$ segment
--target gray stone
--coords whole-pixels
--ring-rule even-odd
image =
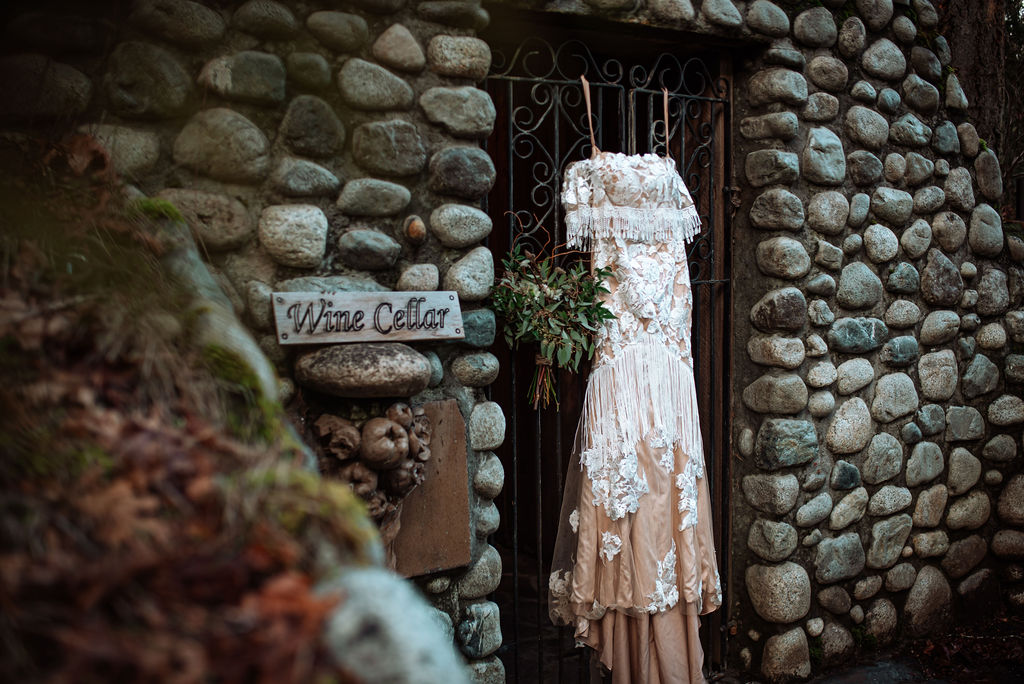
[[[902,84],[903,98],[904,102],[911,108],[926,115],[934,114],[938,108],[940,101],[940,95],[937,88],[915,74],[911,74],[904,79]]]
[[[487,544],[478,558],[460,579],[457,584],[460,600],[482,598],[496,590],[501,579],[502,565],[500,556],[495,548]]]
[[[781,561],[790,556],[797,547],[797,533],[793,527],[783,522],[776,522],[759,518],[750,527],[747,540],[748,547],[756,554],[765,560],[772,562]]]
[[[961,85],[956,75],[952,73],[948,75],[946,82],[946,93],[945,104],[948,109],[964,112],[968,109],[969,103]]]
[[[398,70],[414,73],[422,71],[426,64],[426,57],[421,47],[407,27],[397,22],[391,26],[381,34],[372,45],[371,52],[375,59],[385,65]]]
[[[305,387],[334,396],[355,398],[374,397],[404,397],[413,395],[427,388],[431,373],[430,363],[424,356],[406,345],[395,343],[358,343],[352,344],[326,346],[300,355],[295,364],[296,381]]]
[[[793,678],[803,679],[809,677],[811,672],[811,666],[806,635],[802,628],[797,627],[786,632],[772,636],[767,640],[761,662],[761,671],[764,676],[771,681],[787,680]]]
[[[748,94],[751,106],[759,106],[778,102],[793,105],[803,104],[808,98],[806,81],[802,75],[792,70],[780,68],[773,68],[758,71],[751,77],[748,87]]]
[[[771,419],[764,421],[758,431],[755,448],[757,466],[768,470],[775,470],[808,462],[817,457],[818,453],[817,435],[813,423],[801,420]]]
[[[807,402],[808,393],[807,388],[803,381],[797,375],[766,375],[757,379],[745,388],[742,395],[744,403],[750,410],[761,413],[795,414],[804,409]]]
[[[1018,526],[1024,525],[1024,475],[1018,474],[1013,476],[1005,486],[998,499],[997,506],[997,512],[1001,521],[1007,524]]]
[[[948,496],[948,491],[946,485],[938,484],[920,492],[913,515],[913,522],[915,526],[925,528],[933,528],[939,525],[943,517]]]
[[[876,112],[866,107],[855,105],[848,110],[845,121],[845,128],[847,135],[869,149],[876,150],[881,149],[888,139],[889,125],[885,118]]]
[[[957,333],[959,329],[959,317],[954,311],[933,311],[926,316],[920,332],[920,342],[925,345],[937,345],[950,341]]]
[[[789,112],[778,112],[757,116],[747,117],[741,120],[739,129],[744,138],[753,139],[777,138],[787,141],[795,137],[799,129],[799,122],[796,114]],[[766,0],[758,0],[769,4]]]
[[[865,447],[871,438],[871,418],[866,404],[862,398],[852,398],[843,403],[835,413],[833,420],[826,434],[826,442],[829,448],[833,453],[842,454],[856,453]]]
[[[923,435],[919,427],[915,423],[911,422],[904,425],[901,429],[900,433],[901,437],[906,444],[911,445],[921,442]]]
[[[775,336],[755,336],[748,339],[747,348],[748,355],[753,362],[757,364],[792,369],[799,367],[805,357],[804,346],[800,339]]]
[[[971,211],[975,205],[975,199],[972,186],[972,181],[969,170],[963,167],[958,167],[950,170],[944,185],[944,189],[948,202],[952,208],[963,211]]]
[[[1024,342],[1024,311],[1011,311],[1006,314],[1006,325],[1012,341],[1017,342]]]
[[[946,413],[947,428],[946,441],[969,441],[981,438],[984,433],[984,421],[979,411],[973,407],[956,406],[947,408]]]
[[[892,29],[898,40],[905,44],[912,44],[917,36],[917,29],[912,20],[908,16],[900,15],[894,18],[892,22]]]
[[[865,568],[865,553],[857,532],[851,532],[837,537],[824,539],[817,545],[815,561],[815,578],[819,583],[826,584],[856,577]]]
[[[497,531],[500,524],[500,513],[496,505],[493,502],[477,509],[474,530],[478,538],[485,539]]]
[[[244,205],[236,199],[226,195],[186,189],[164,189],[157,196],[173,203],[181,212],[192,231],[195,238],[203,248],[212,251],[220,251],[238,248],[249,240],[254,231],[254,226]]]
[[[431,157],[429,168],[430,173],[429,184],[430,189],[438,194],[451,195],[466,199],[477,199],[487,194],[495,182],[496,172],[493,163],[485,151],[478,148],[457,146],[442,149]]]
[[[912,502],[911,492],[906,488],[893,485],[885,485],[872,495],[868,508],[868,513],[873,516],[881,516],[890,515],[908,508]]]
[[[368,41],[369,33],[367,23],[362,17],[352,14],[333,11],[320,11],[311,13],[306,21],[306,25],[311,34],[325,46],[337,52],[350,53],[358,52]]]
[[[243,51],[233,54],[216,57],[205,64],[198,77],[198,82],[206,88],[225,98],[260,104],[274,104],[282,102],[285,96],[285,82],[286,78],[284,65],[278,56],[256,51]]]
[[[812,416],[819,418],[829,415],[833,411],[835,404],[834,396],[829,391],[820,391],[812,394],[808,401],[808,409]]]
[[[936,27],[939,22],[939,16],[932,3],[927,0],[912,0],[911,5],[917,17],[917,21],[923,28],[928,29]],[[938,36],[936,40],[944,42],[943,36]]]
[[[153,119],[179,116],[192,99],[193,89],[191,77],[178,60],[164,49],[151,44],[139,42],[126,42],[118,45],[109,57],[104,85],[107,101],[114,112],[125,117]],[[65,82],[73,86],[77,80],[70,75],[63,75],[59,64],[39,63],[44,67],[51,66],[33,77],[33,63],[17,64],[17,73],[23,78],[32,78],[30,90],[20,90],[5,77],[0,76],[6,91],[15,96],[5,101],[5,107],[21,107],[19,103],[26,92],[36,98],[36,89],[40,89],[38,106],[45,109],[34,114],[43,118],[80,111],[88,102],[91,88],[86,77],[79,85],[53,90],[49,80],[40,80],[46,73],[46,79],[59,79],[53,83]],[[48,114],[46,109],[60,106],[62,111]],[[21,57],[11,57],[3,62],[9,65]],[[0,74],[7,74],[7,69],[0,66]],[[44,101],[41,96],[51,90]]]
[[[932,305],[941,306],[948,306],[957,304],[963,291],[963,280],[958,268],[940,251],[933,248],[928,251],[927,263],[921,274],[921,293],[924,300]]]
[[[933,213],[941,208],[945,202],[945,195],[942,189],[936,186],[928,186],[918,190],[914,195],[913,204],[915,213],[920,214],[929,214]]]
[[[664,21],[675,23],[684,22],[690,22],[694,20],[696,13],[690,0],[653,0],[648,6],[653,14]]]
[[[981,473],[981,461],[963,447],[958,447],[952,450],[949,460],[949,470],[947,480],[948,491],[954,495],[963,494],[972,488],[979,480]]]
[[[427,57],[429,68],[439,75],[457,78],[465,78],[479,83],[487,74],[491,63],[491,53],[487,43],[480,39],[463,36],[438,35],[430,40],[427,50]]]
[[[888,114],[893,115],[897,113],[902,103],[902,99],[897,91],[891,88],[884,88],[879,91],[878,98],[876,104],[879,110]],[[890,126],[890,135],[892,130]]]
[[[956,388],[958,371],[955,355],[951,350],[946,349],[922,355],[918,365],[918,375],[921,386],[921,392],[924,399],[943,401],[948,400],[953,394]]]
[[[810,293],[825,296],[830,296],[836,293],[836,283],[834,278],[827,274],[819,274],[811,279],[806,286],[806,290]]]
[[[426,151],[421,137],[415,126],[407,121],[397,120],[371,122],[360,125],[354,132],[352,142],[353,158],[359,166],[373,173],[390,177],[414,175],[422,170],[426,162]]]
[[[944,121],[935,128],[931,144],[936,153],[944,155],[956,154],[960,152],[960,146],[957,132],[955,126],[949,121]]]
[[[487,247],[477,247],[457,261],[449,268],[443,279],[443,285],[446,290],[455,290],[462,301],[479,301],[485,299],[490,293],[493,286],[494,278],[493,256]]]
[[[1003,248],[1004,235],[1000,216],[990,205],[981,203],[972,211],[970,222],[970,230],[968,234],[968,243],[972,251],[980,256],[995,257],[999,255]]]
[[[885,80],[894,81],[899,79],[905,74],[907,65],[905,56],[898,46],[887,38],[881,38],[869,46],[861,56],[861,65],[866,72],[872,76]]]
[[[1001,350],[1007,344],[1007,337],[1005,329],[1000,323],[990,323],[983,326],[978,332],[977,336],[977,341],[980,348],[995,351]],[[1010,366],[1010,360],[1008,356],[1007,361]]]
[[[872,527],[871,542],[866,557],[866,566],[875,569],[883,569],[892,566],[900,556],[904,545],[909,535],[912,525],[912,518],[906,514],[900,514],[875,523]]]
[[[873,31],[878,32],[885,28],[888,24],[893,14],[893,0],[856,0],[855,4],[858,12],[863,18],[868,27]]]
[[[758,510],[775,515],[783,515],[793,509],[796,504],[799,488],[798,478],[791,474],[784,475],[748,475],[743,478],[741,486],[745,497],[750,505]]]
[[[222,108],[203,110],[192,117],[175,140],[173,154],[175,162],[194,171],[220,180],[242,182],[256,182],[266,174],[269,164],[269,144],[262,132],[250,121],[236,112]]]
[[[471,449],[479,451],[496,449],[504,442],[506,424],[504,414],[500,406],[494,402],[486,401],[478,404],[472,409],[467,429]]]
[[[128,21],[138,28],[172,42],[192,47],[211,43],[220,39],[226,30],[226,25],[218,13],[198,3],[187,0],[140,0],[134,6]]]
[[[397,259],[401,251],[401,245],[388,235],[373,229],[360,228],[344,233],[338,241],[339,255],[344,262],[351,267],[366,270],[383,270],[391,268]]]
[[[490,21],[490,14],[478,4],[456,0],[428,0],[417,5],[416,11],[418,16],[423,20],[455,27],[481,30],[487,27]]]
[[[289,78],[295,83],[305,89],[318,91],[323,90],[331,84],[331,75],[330,68],[325,58],[317,53],[305,52],[292,52],[287,57],[285,63]]]
[[[841,530],[862,518],[869,500],[867,490],[863,487],[858,487],[840,500],[831,511],[828,527],[832,530]]]
[[[942,72],[942,67],[936,55],[930,50],[921,46],[914,46],[911,50],[911,63],[917,75],[933,83],[939,83]]]
[[[947,626],[951,617],[951,590],[947,581],[940,570],[932,566],[926,565],[920,569],[914,584],[910,590],[904,608],[904,622],[907,633],[913,637],[920,637],[939,632]]]
[[[862,318],[842,318],[837,320],[830,329],[828,335],[829,346],[836,352],[845,353],[866,353],[879,348],[888,337],[888,331],[884,323],[876,318]]]
[[[265,207],[259,219],[259,234],[260,244],[275,261],[283,265],[296,268],[312,268],[320,265],[325,253],[328,224],[326,217],[318,207],[311,205],[278,205]]]
[[[840,54],[850,59],[863,49],[866,41],[866,29],[860,18],[853,16],[846,19],[843,23],[838,34],[838,47]]]
[[[920,147],[928,144],[931,138],[932,132],[931,128],[924,124],[913,113],[907,113],[900,117],[897,121],[890,125],[890,143],[911,147]]]
[[[291,37],[298,31],[299,25],[291,11],[285,6],[271,0],[249,0],[233,14],[231,21],[232,26],[242,31],[261,38],[279,39]]]
[[[763,54],[763,60],[766,65],[773,65],[785,67],[796,70],[799,72],[803,71],[806,61],[802,52],[792,47],[790,41],[779,41],[777,46],[768,48]]]
[[[496,332],[496,319],[493,311],[489,309],[480,309],[476,310],[463,312],[463,319],[465,335],[462,343],[475,348],[488,348],[493,344]]]
[[[961,387],[963,396],[969,399],[977,397],[995,390],[999,381],[999,368],[983,354],[977,354],[968,365],[964,372]]]
[[[895,638],[898,624],[897,611],[894,604],[888,598],[879,598],[873,602],[865,617],[864,625],[867,635],[874,637],[877,643],[882,644],[888,643]]]
[[[842,61],[833,57],[821,56],[813,57],[808,66],[808,76],[813,84],[826,91],[837,92],[845,89],[848,78],[848,69]],[[887,137],[887,123],[885,127]]]
[[[866,219],[870,206],[870,197],[864,193],[857,193],[850,199],[850,210],[848,220],[849,225],[855,228],[861,226]]]
[[[982,456],[987,460],[998,463],[1004,463],[1012,461],[1016,456],[1016,441],[1009,435],[1002,434],[992,437],[985,445],[982,452]]]
[[[488,656],[500,647],[502,639],[500,628],[499,610],[497,605],[491,602],[469,604],[463,611],[463,619],[458,625],[456,631],[462,651],[467,657],[477,659]]]
[[[787,190],[779,188],[774,188],[761,193],[752,204],[749,215],[752,224],[756,227],[768,230],[773,230],[777,229],[795,231],[800,230],[803,226],[805,215],[802,201],[795,195]]]
[[[999,530],[994,536],[992,542],[992,549],[993,553],[1001,558],[1010,558],[1017,559],[1024,558],[1024,532],[1013,530]]]
[[[1002,484],[1004,478],[1002,473],[998,470],[994,469],[990,469],[985,472],[984,479],[985,484],[992,487]]]
[[[916,269],[910,263],[902,262],[893,267],[886,281],[885,289],[889,292],[896,294],[914,294],[920,289],[920,278]]]
[[[876,382],[874,396],[871,407],[871,415],[877,422],[888,423],[916,411],[919,405],[917,393],[912,379],[904,373],[894,373],[880,377]]]
[[[892,259],[898,254],[899,241],[891,229],[879,224],[872,224],[864,232],[864,242],[868,256],[874,263],[881,263]]]
[[[790,22],[786,13],[775,4],[766,0],[756,0],[748,6],[746,19],[747,26],[753,30],[766,35],[778,38],[787,36],[790,28]]]
[[[848,613],[852,606],[851,598],[847,591],[838,585],[824,588],[818,592],[817,597],[819,604],[828,611],[837,615],[842,615]]]
[[[914,554],[921,558],[930,558],[943,556],[947,551],[949,547],[949,541],[947,533],[943,530],[938,530],[929,532],[915,534],[911,541]]]
[[[830,270],[838,270],[842,264],[843,252],[841,249],[824,240],[818,240],[817,244],[817,248],[814,259],[815,263]]]
[[[393,74],[385,68],[358,58],[353,58],[346,61],[338,74],[338,84],[342,97],[348,105],[356,109],[377,111],[384,110],[409,109],[413,103],[413,92],[411,87],[401,78]]]
[[[929,179],[933,174],[935,165],[933,161],[916,152],[909,152],[906,156],[906,180],[908,184],[914,186],[919,185]]]
[[[155,133],[123,126],[104,124],[89,124],[78,127],[79,131],[95,138],[109,154],[114,169],[119,175],[131,178],[140,178],[153,168],[158,160],[160,152],[160,137]]]
[[[837,368],[837,389],[840,395],[848,395],[861,389],[871,383],[874,378],[874,369],[870,362],[863,358],[855,358],[844,362]]]
[[[856,601],[864,601],[877,594],[881,587],[883,578],[879,575],[870,575],[857,581],[854,588],[853,596]]]
[[[1003,314],[1009,308],[1010,300],[1006,273],[996,268],[987,268],[978,283],[978,290],[979,296],[976,309],[978,314],[982,316],[993,316]]]
[[[297,154],[314,157],[331,157],[345,141],[345,129],[330,105],[318,97],[307,95],[299,95],[292,100],[280,128],[280,135],[288,148]]]
[[[815,333],[811,333],[805,338],[806,356],[810,358],[817,358],[823,356],[828,353],[828,348],[821,336]]]
[[[713,24],[729,28],[736,28],[742,26],[743,20],[739,12],[730,0],[705,0],[701,5],[701,13]]]
[[[1004,394],[988,405],[988,419],[993,425],[1002,426],[1014,425],[1024,422],[1024,399],[1015,395]]]
[[[842,307],[849,309],[860,309],[872,307],[882,299],[882,284],[879,278],[862,262],[854,262],[844,267],[840,277],[837,295],[837,300]]]
[[[344,292],[375,292],[388,291],[389,289],[376,282],[371,278],[363,276],[306,276],[279,281],[274,290],[285,292],[314,292],[321,293]]]
[[[866,81],[861,80],[856,82],[851,89],[851,95],[854,99],[867,104],[873,104],[877,97],[877,91],[871,84]],[[886,123],[886,137],[888,134],[888,123]]]
[[[813,128],[808,133],[807,142],[803,152],[801,162],[804,176],[809,182],[825,185],[841,185],[845,176],[846,166],[842,145],[837,135],[828,129],[824,128]]]
[[[957,131],[961,150],[964,155],[969,158],[973,158],[978,155],[980,148],[980,138],[974,126],[967,122],[957,125]]]
[[[347,214],[358,216],[390,216],[398,214],[407,206],[411,198],[410,191],[404,186],[391,182],[370,178],[359,178],[346,183],[337,201],[337,207]]]
[[[474,492],[487,499],[494,499],[502,490],[504,483],[504,468],[499,458],[492,453],[483,457],[473,481]]]
[[[290,157],[282,157],[270,177],[271,186],[277,192],[288,197],[299,197],[334,194],[338,189],[341,183],[336,176],[324,167],[307,160]]]
[[[952,212],[943,212],[936,215],[932,224],[932,231],[936,240],[944,251],[954,253],[960,248],[967,234],[967,228],[965,222],[956,214]]]
[[[910,487],[914,487],[932,480],[940,475],[944,467],[944,460],[940,447],[933,442],[921,442],[915,445],[907,464],[906,475],[906,484]]]
[[[489,216],[477,208],[459,204],[444,204],[435,209],[430,216],[430,226],[431,230],[441,243],[447,247],[460,248],[469,246],[478,242],[483,239],[491,232],[492,222]]]
[[[799,165],[797,155],[789,152],[768,149],[755,151],[748,154],[745,161],[745,172],[748,182],[754,187],[761,187],[766,185],[783,184],[793,183],[799,176]]]
[[[832,498],[828,492],[822,492],[802,505],[797,511],[796,516],[796,525],[803,527],[812,527],[828,517],[832,509]]]
[[[941,564],[944,571],[952,578],[956,579],[966,575],[983,559],[987,552],[987,545],[984,539],[977,535],[973,535],[959,541],[954,542],[950,545],[947,553]]]
[[[863,150],[856,150],[848,155],[847,160],[848,173],[851,180],[858,186],[872,185],[881,178],[884,170],[883,162],[870,152]]]
[[[889,307],[884,316],[885,323],[891,327],[900,329],[912,327],[917,324],[921,317],[921,313],[919,307],[909,300],[895,300]]]
[[[448,132],[457,137],[480,138],[488,137],[493,129],[496,112],[491,98],[486,91],[471,87],[466,86],[451,88],[435,87],[424,92],[419,101],[421,107],[429,120],[442,125]]]
[[[911,587],[916,579],[917,571],[911,563],[900,563],[889,570],[886,575],[885,582],[885,587],[887,591],[894,592],[905,591]]]
[[[918,219],[907,229],[900,235],[900,243],[905,254],[910,258],[914,259],[918,258],[926,253],[931,243],[932,234],[932,230],[928,222],[922,219]]]
[[[913,210],[913,197],[905,191],[887,187],[879,187],[873,192],[871,200],[871,211],[879,218],[897,227],[903,226],[910,217]]]
[[[831,472],[830,485],[833,489],[842,490],[849,490],[860,485],[861,480],[860,471],[855,465],[843,460],[838,460],[834,465]]]
[[[765,332],[784,331],[793,331],[801,329],[806,321],[807,305],[804,296],[797,288],[789,287],[771,291],[762,297],[751,309],[750,319],[756,328]]]
[[[436,264],[415,264],[404,269],[401,274],[396,284],[396,290],[403,291],[432,291],[438,289],[439,283],[439,272]]]
[[[918,358],[919,352],[919,346],[916,338],[912,336],[900,336],[889,340],[883,347],[878,358],[885,364],[892,367],[901,367],[910,366]]]
[[[837,29],[831,13],[828,9],[821,7],[806,10],[797,15],[793,23],[793,35],[801,43],[810,47],[831,47],[837,40]]]
[[[816,92],[809,95],[805,106],[801,113],[801,117],[806,121],[819,122],[826,122],[831,121],[838,116],[839,108],[839,103],[838,98],[830,94],[823,92]]]
[[[829,361],[821,361],[812,365],[807,374],[806,379],[807,384],[812,387],[819,388],[826,387],[835,382],[837,376],[835,366]]]
[[[804,617],[810,609],[810,580],[803,567],[793,562],[785,562],[777,565],[753,565],[747,568],[745,575],[746,588],[752,604],[758,614],[765,620],[783,624],[796,621]],[[795,530],[791,529],[795,547]]]

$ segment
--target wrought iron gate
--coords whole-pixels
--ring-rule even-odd
[[[727,477],[729,330],[730,303],[728,202],[724,191],[728,183],[727,140],[729,97],[728,60],[717,54],[681,50],[678,36],[660,46],[647,35],[641,43],[615,35],[548,27],[556,42],[544,40],[544,27],[529,21],[518,32],[504,19],[495,19],[490,37],[494,63],[485,85],[498,109],[496,128],[487,145],[498,172],[498,181],[487,202],[495,227],[489,242],[497,266],[515,238],[538,255],[565,242],[560,199],[562,171],[569,162],[590,155],[588,120],[579,77],[585,74],[591,83],[598,148],[611,151],[665,153],[665,126],[662,119],[662,87],[669,89],[669,150],[701,213],[704,229],[691,246],[689,263],[694,299],[693,353],[722,578],[728,577],[723,542],[727,525]],[[504,406],[508,420],[507,440],[498,453],[506,470],[506,489],[498,502],[503,524],[491,541],[502,555],[504,575],[495,597],[501,608],[504,642],[500,652],[510,682],[590,682],[593,671],[584,650],[574,648],[572,629],[552,627],[547,616],[547,579],[565,472],[584,393],[586,371],[558,376],[559,407],[535,412],[525,397],[534,366],[532,351],[509,352],[500,341],[494,346],[504,371],[491,389],[492,399]],[[714,668],[722,662],[721,616],[704,619],[703,636],[707,664]],[[518,45],[505,46],[502,37],[531,35]]]

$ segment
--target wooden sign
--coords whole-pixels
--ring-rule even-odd
[[[467,565],[471,559],[470,499],[467,460],[468,453],[465,423],[454,399],[425,403],[423,407],[432,424],[431,457],[426,463],[425,481],[413,490],[402,503],[401,526],[392,546],[397,572],[407,577],[411,577]]]
[[[273,309],[279,343],[283,345],[352,342],[463,339],[464,330],[458,296],[453,291],[430,291],[426,292],[346,292],[316,293],[276,292],[272,294]]]

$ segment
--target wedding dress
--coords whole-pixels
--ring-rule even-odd
[[[596,337],[596,351],[568,473],[549,584],[549,614],[556,623],[574,625],[577,643],[592,647],[616,684],[704,682],[698,616],[721,606],[720,580],[716,562],[690,346],[692,298],[685,245],[700,229],[700,218],[672,159],[653,154],[629,155],[597,151],[591,132],[593,157],[572,163],[565,171],[563,194],[569,245],[591,250],[594,267],[611,267],[604,303],[617,317],[604,323]]]

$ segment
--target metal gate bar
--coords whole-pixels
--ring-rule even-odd
[[[646,61],[598,57],[589,45],[604,43],[567,38],[565,29],[553,33],[562,41],[554,44],[538,37],[542,28],[531,22],[528,33],[534,36],[505,51],[498,35],[491,38],[493,65],[485,85],[499,110],[498,123],[487,147],[503,175],[487,200],[495,227],[488,244],[498,262],[516,239],[539,255],[565,242],[560,199],[562,169],[569,163],[589,154],[589,130],[579,77],[583,73],[590,79],[598,147],[614,151],[666,153],[666,137],[661,112],[662,86],[670,90],[670,150],[701,214],[705,228],[688,250],[694,305],[693,351],[705,438],[705,458],[717,521],[719,559],[722,564],[721,479],[728,430],[720,428],[727,414],[728,389],[723,377],[723,359],[727,360],[729,293],[727,219],[722,189],[727,183],[723,140],[729,100],[729,81],[714,75],[707,60],[692,56],[682,61],[669,51]],[[568,452],[564,433],[574,434],[587,372],[583,368],[577,376],[559,373],[555,379],[560,408],[534,412],[523,395],[534,366],[532,351],[508,352],[501,341],[494,346],[504,371],[490,390],[492,398],[504,406],[509,418],[509,438],[499,452],[511,481],[499,501],[504,522],[491,540],[501,553],[506,574],[495,597],[501,607],[505,641],[500,651],[510,682],[587,682],[592,676],[587,651],[574,648],[572,629],[552,627],[547,618],[547,577]],[[719,620],[703,620],[702,639],[712,659],[720,657]],[[509,27],[503,22],[502,36],[510,35]],[[616,35],[616,48],[627,44]]]

